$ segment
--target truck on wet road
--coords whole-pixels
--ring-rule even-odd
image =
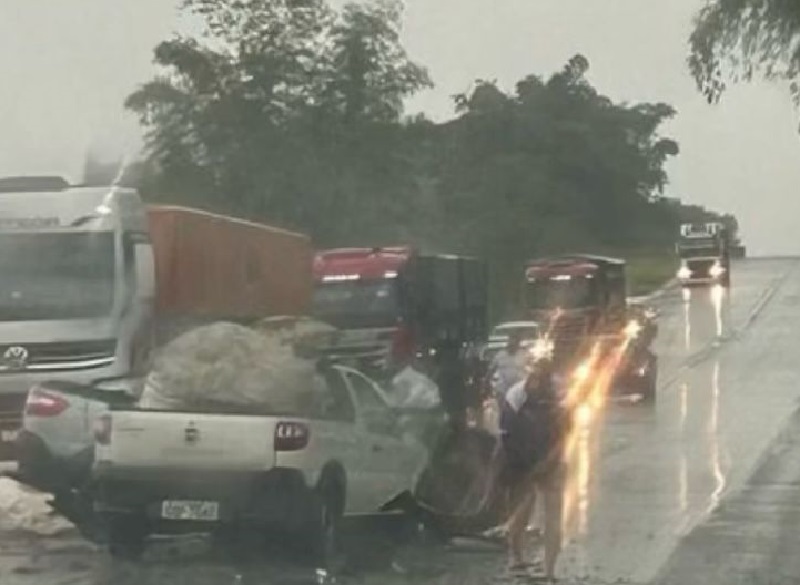
[[[199,324],[220,320],[247,322],[278,314],[304,314],[310,305],[312,248],[306,236],[187,208],[144,205],[136,191],[109,187],[87,189],[51,183],[49,190],[0,194],[0,209],[5,219],[0,236],[6,243],[0,251],[0,272],[7,295],[0,298],[0,349],[10,356],[20,351],[26,360],[7,360],[0,369],[0,398],[6,406],[2,429],[9,433],[5,456],[17,459],[19,479],[42,490],[62,494],[87,478],[93,455],[92,423],[111,404],[130,402],[156,350],[181,332]],[[17,224],[30,217],[40,217],[36,226]],[[42,210],[47,210],[46,225],[41,225]]]
[[[680,236],[675,248],[680,260],[680,266],[677,273],[677,278],[682,286],[711,285],[719,284],[725,287],[730,286],[731,270],[730,258],[733,244],[729,228],[719,221],[697,224],[682,224],[680,228]]]
[[[152,319],[154,287],[153,257],[144,205],[134,189],[71,186],[61,177],[11,177],[0,180],[0,459],[14,460],[23,411],[30,387],[55,378],[81,383],[122,375],[137,368],[146,357],[149,324]],[[62,403],[38,402],[39,411],[56,414],[64,410]],[[63,437],[61,448],[71,451],[73,444]]]
[[[332,249],[318,252],[314,262],[313,317],[337,328],[339,333],[323,351],[326,356],[341,363],[348,363],[384,381],[411,364],[438,382],[445,407],[456,412],[477,401],[477,376],[469,376],[475,361],[469,356],[477,356],[487,333],[488,307],[488,277],[485,263],[475,258],[454,255],[426,254],[409,247],[393,247]],[[458,384],[459,370],[467,384]]]
[[[650,323],[642,322],[643,312],[637,307],[629,307],[626,294],[626,262],[620,259],[584,254],[577,254],[536,259],[529,262],[525,271],[524,294],[524,306],[528,317],[539,322],[544,338],[550,345],[556,367],[564,375],[571,379],[577,376],[578,385],[589,382],[601,375],[608,375],[610,385],[614,391],[628,395],[636,395],[647,402],[655,399],[657,380],[657,358],[650,348],[655,330]]]

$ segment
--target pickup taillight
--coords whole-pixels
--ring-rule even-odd
[[[278,422],[275,428],[274,439],[274,450],[277,452],[298,451],[304,449],[308,444],[310,437],[310,430],[307,424],[299,422]]]
[[[25,407],[25,413],[27,416],[40,417],[54,417],[59,415],[69,408],[69,401],[57,394],[49,392],[39,387],[36,387],[31,389],[28,395]]]
[[[95,440],[98,444],[107,445],[110,443],[112,426],[111,414],[104,414],[95,419],[93,426],[93,433]]]

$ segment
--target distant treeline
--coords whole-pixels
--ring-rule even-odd
[[[135,184],[149,200],[193,205],[302,230],[312,235],[318,247],[412,243],[429,250],[477,254],[493,261],[500,282],[507,282],[525,259],[541,254],[568,251],[626,252],[633,249],[670,254],[681,222],[720,217],[710,211],[662,197],[667,180],[663,164],[678,153],[678,143],[658,133],[663,122],[676,115],[672,107],[663,103],[620,104],[599,93],[585,78],[590,62],[582,55],[573,56],[557,73],[546,77],[531,74],[507,92],[488,80],[478,80],[465,94],[454,96],[454,120],[444,123],[403,116],[403,100],[432,84],[425,67],[411,60],[400,41],[401,5],[390,1],[332,9],[325,0],[250,2],[227,0],[186,0],[185,9],[201,16],[207,25],[206,37],[175,37],[156,46],[155,58],[162,75],[136,89],[125,105],[139,116],[148,136],[145,159],[128,167],[124,181]],[[87,160],[87,181],[106,181],[111,170],[94,160]]]

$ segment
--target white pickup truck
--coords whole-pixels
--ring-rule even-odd
[[[106,521],[111,555],[134,557],[142,554],[147,536],[199,529],[209,531],[249,528],[265,533],[276,531],[295,539],[320,562],[330,554],[342,516],[376,514],[381,506],[402,492],[413,489],[429,458],[423,445],[400,431],[397,415],[379,386],[356,370],[334,365],[319,373],[321,405],[313,416],[300,418],[267,412],[200,412],[143,410],[126,407],[113,408],[98,419],[95,431],[94,510]]]

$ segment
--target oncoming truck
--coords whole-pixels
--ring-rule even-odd
[[[657,379],[657,359],[650,348],[654,329],[641,322],[639,312],[634,312],[628,305],[626,293],[626,265],[624,260],[587,254],[574,254],[533,260],[527,264],[524,285],[524,304],[528,317],[538,322],[545,338],[551,344],[554,362],[558,371],[567,378],[588,383],[603,375],[613,391],[628,395],[637,395],[647,402],[655,399]]]
[[[718,284],[726,287],[730,286],[730,263],[732,243],[729,230],[723,223],[715,222],[696,224],[682,224],[680,230],[680,237],[676,245],[676,250],[680,260],[680,265],[677,276],[681,286],[708,285]]]

